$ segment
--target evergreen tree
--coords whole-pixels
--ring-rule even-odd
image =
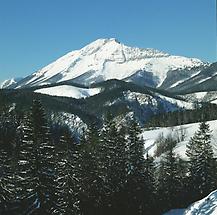
[[[19,190],[17,174],[17,167],[16,150],[19,143],[18,132],[19,125],[20,125],[14,112],[13,112],[8,105],[0,115],[0,214],[11,214],[13,210],[16,210],[18,205],[15,206],[16,199],[18,190]]]
[[[69,215],[74,214],[78,215],[80,214],[78,194],[79,188],[79,172],[78,174],[79,168],[78,160],[79,158],[78,145],[74,142],[70,132],[66,130],[63,135],[59,146],[56,151],[56,177],[56,203],[52,213],[53,214]]]
[[[8,203],[15,199],[15,196],[13,180],[13,174],[11,166],[11,158],[6,150],[2,148],[1,150],[0,148],[0,164],[1,162],[0,171],[0,214],[4,214],[8,209]]]
[[[115,151],[113,152],[114,154],[115,161],[113,162],[114,166],[113,178],[114,177],[115,178],[114,183],[116,180],[116,189],[114,189],[115,192],[113,196],[113,202],[115,202],[114,207],[115,205],[115,211],[117,215],[122,214],[126,214],[127,212],[127,203],[126,199],[127,193],[127,176],[128,176],[127,172],[128,168],[127,157],[127,150],[126,133],[126,129],[125,127],[121,127],[118,131],[117,129],[116,144]]]
[[[145,204],[144,200],[145,186],[145,173],[144,166],[145,162],[144,157],[144,145],[143,140],[138,136],[142,133],[141,132],[140,128],[135,121],[132,121],[128,129],[128,134],[127,138],[128,142],[128,152],[127,150],[128,158],[127,178],[128,196],[128,213],[126,214],[144,214],[144,210]]]
[[[150,157],[147,153],[144,165],[145,171],[144,169],[145,179],[145,191],[144,195],[145,209],[145,214],[150,214],[150,215],[154,213],[155,209],[154,204],[155,206],[156,194],[156,188],[155,171],[155,166],[153,157]]]
[[[20,146],[20,152],[18,164],[20,181],[19,182],[22,189],[18,196],[21,199],[25,198],[32,199],[32,206],[28,207],[27,211],[35,212],[33,214],[49,214],[51,208],[55,190],[53,186],[54,178],[54,147],[50,140],[49,131],[45,114],[45,112],[40,102],[34,99],[33,104],[31,110],[30,115],[26,117],[25,123],[23,127],[24,138]]]
[[[189,142],[187,146],[186,154],[189,160],[188,164],[189,176],[189,195],[191,195],[193,201],[201,198],[205,196],[209,193],[216,188],[216,161],[214,158],[213,150],[211,144],[211,132],[209,126],[206,122],[202,122],[199,127],[199,129],[194,135]]]
[[[160,164],[158,175],[158,198],[160,205],[161,210],[166,211],[172,208],[174,208],[178,207],[178,201],[180,201],[180,192],[182,181],[182,179],[179,170],[179,166],[178,164],[179,160],[175,154],[172,147],[165,154],[163,158],[161,159]]]
[[[103,185],[104,189],[102,193],[104,197],[104,210],[103,214],[107,213],[108,214],[117,214],[124,213],[125,208],[125,200],[124,202],[125,192],[126,178],[127,174],[126,147],[125,133],[123,128],[117,130],[115,122],[111,120],[107,119],[102,131],[100,144],[99,147],[99,161],[100,175],[103,180]]]
[[[89,127],[86,134],[84,134],[81,140],[81,153],[80,162],[82,178],[81,179],[81,188],[79,193],[80,203],[80,207],[82,211],[85,215],[100,214],[100,210],[102,205],[102,189],[104,189],[102,181],[102,178],[100,178],[99,171],[98,155],[99,137],[99,133],[95,126],[94,125]]]

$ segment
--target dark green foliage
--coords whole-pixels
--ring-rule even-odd
[[[99,169],[98,156],[97,152],[99,144],[99,133],[94,124],[92,127],[90,127],[85,136],[82,137],[81,142],[81,151],[80,164],[82,175],[80,193],[79,191],[80,201],[80,207],[84,214],[99,214],[100,208],[102,204],[102,195],[104,187],[102,185],[103,181],[98,172]]]
[[[211,132],[209,128],[209,126],[206,122],[202,122],[200,125],[199,129],[191,139],[187,146],[186,156],[187,155],[189,159],[188,165],[189,175],[189,187],[191,191],[192,196],[192,200],[200,199],[202,197],[208,194],[216,188],[216,161],[214,158],[213,150],[211,144]]]
[[[8,210],[7,206],[7,202],[12,201],[15,199],[15,195],[16,195],[14,188],[13,174],[12,170],[11,157],[10,157],[8,152],[4,149],[0,149],[0,165],[1,163],[0,170],[0,215]]]
[[[48,214],[87,215],[135,215],[139,214],[154,215],[159,215],[172,208],[179,208],[186,207],[195,198],[201,198],[216,187],[216,164],[210,144],[210,132],[207,123],[202,123],[199,130],[189,143],[187,154],[189,158],[188,164],[175,155],[173,149],[175,142],[171,136],[158,141],[163,143],[158,149],[161,155],[157,158],[160,163],[156,162],[148,154],[144,156],[144,142],[141,137],[141,129],[134,120],[125,126],[119,125],[109,117],[100,132],[100,124],[95,124],[87,128],[81,137],[80,142],[76,144],[76,138],[66,128],[56,124],[50,129],[47,122],[47,118],[40,102],[35,100],[29,114],[14,110],[10,113],[7,106],[0,110],[0,215],[44,215]]]
[[[172,208],[178,208],[180,203],[180,199],[183,188],[183,184],[182,183],[183,180],[182,175],[182,171],[180,171],[179,159],[175,154],[173,150],[173,147],[170,147],[170,148],[165,154],[161,160],[160,162],[160,166],[158,172],[158,199],[160,204],[160,208],[165,211],[166,211]]]
[[[26,117],[25,122],[23,127],[23,131],[24,135],[23,140],[19,147],[18,171],[19,179],[19,183],[20,191],[18,195],[19,199],[30,198],[35,197],[35,200],[30,210],[36,214],[44,213],[45,214],[49,213],[53,203],[53,199],[55,190],[52,185],[54,180],[54,147],[50,140],[49,127],[48,129],[45,113],[40,102],[36,100],[33,103],[30,115]]]
[[[55,181],[56,185],[56,193],[55,191],[56,198],[55,205],[52,210],[52,214],[59,215],[59,214],[63,215],[63,214],[67,215],[74,214],[80,215],[79,202],[78,194],[79,192],[79,166],[78,161],[80,155],[78,149],[78,144],[76,144],[71,136],[71,134],[67,129],[61,138],[60,143],[56,148],[55,159],[55,165],[56,177]]]
[[[154,163],[154,159],[147,154],[146,153],[146,157],[144,165],[145,182],[144,180],[145,186],[145,192],[143,198],[144,198],[145,206],[144,205],[145,210],[145,214],[149,215],[157,213],[155,206],[157,200],[156,195],[157,191],[155,174],[156,168]]]
[[[127,156],[126,152],[127,150],[126,145],[125,134],[125,130],[123,127],[118,130],[114,121],[108,119],[105,124],[102,130],[100,138],[99,153],[99,172],[100,176],[103,180],[103,186],[105,187],[104,192],[104,197],[103,204],[105,208],[103,214],[118,214],[125,213],[126,205],[125,199],[126,189],[127,167]]]
[[[127,202],[128,206],[128,213],[126,214],[143,214],[144,212],[144,208],[145,204],[144,200],[145,186],[145,170],[144,166],[145,162],[144,155],[144,145],[143,141],[139,136],[141,133],[140,127],[138,125],[135,121],[132,121],[129,126],[128,131],[128,139],[127,137],[128,151],[127,150],[128,159],[127,180],[128,198]]]
[[[145,127],[166,127],[180,125],[197,122],[206,121],[217,119],[217,105],[215,104],[207,103],[199,104],[195,103],[195,109],[189,110],[182,109],[177,111],[170,112],[157,114],[153,116],[146,122]]]

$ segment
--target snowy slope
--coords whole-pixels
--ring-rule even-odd
[[[187,215],[216,215],[217,213],[217,190],[213,191],[213,192],[203,199],[193,204],[186,210],[184,214]]]
[[[217,190],[215,190],[206,197],[201,200],[198,201],[189,206],[187,209],[174,209],[164,214],[165,215],[217,215]]]
[[[91,89],[81,88],[72,86],[64,85],[60,85],[62,86],[58,86],[52,87],[44,88],[36,90],[34,91],[37,93],[39,93],[54,96],[58,96],[74,98],[78,99],[83,98],[84,98],[95,95],[99,93],[100,93],[101,89],[99,88],[89,88]]]
[[[11,78],[13,79],[6,80],[1,83],[0,84],[0,89],[6,88],[16,84],[23,78]]]
[[[168,71],[187,68],[192,68],[204,65],[204,63],[197,59],[178,56],[173,56],[154,49],[144,49],[129,47],[120,43],[114,39],[99,39],[79,50],[73,51],[58,59],[54,62],[20,81],[16,88],[19,88],[25,86],[37,86],[70,80],[82,84],[89,84],[111,79],[117,79],[121,80],[129,77],[141,70],[152,73],[155,86],[160,86],[165,79]]]
[[[145,141],[145,149],[153,156],[156,149],[156,145],[155,142],[159,136],[163,134],[164,136],[165,137],[170,134],[175,137],[180,134],[183,130],[186,136],[184,141],[178,143],[175,149],[175,152],[181,157],[185,159],[186,159],[185,150],[186,152],[186,145],[190,139],[198,129],[199,127],[199,123],[191,123],[193,124],[188,124],[180,126],[170,127],[158,128],[151,130],[145,131],[142,133],[144,141]],[[212,135],[211,142],[215,153],[217,156],[217,120],[213,120],[208,122],[212,131]]]
[[[173,92],[184,94],[188,93],[201,92],[217,91],[217,84],[216,86],[217,78],[217,62],[216,62],[203,67],[201,67],[201,71],[197,74],[197,73],[192,76],[194,77],[189,78],[183,82],[181,82],[176,86],[170,89]]]
[[[217,99],[216,99],[211,102],[211,103],[216,104],[217,104]]]
[[[187,94],[183,96],[182,97],[190,101],[198,101],[199,102],[204,100],[204,98],[207,94],[207,92],[199,92],[195,93]]]
[[[193,93],[182,95],[179,96],[181,97],[187,101],[192,102],[208,102],[212,103],[217,104],[217,91],[213,91],[205,92],[207,91],[203,91],[199,92]]]
[[[145,104],[147,105],[151,103],[151,104],[157,108],[158,106],[158,100],[161,100],[165,102],[163,103],[171,104],[171,108],[168,105],[169,110],[167,111],[173,111],[175,110],[172,106],[182,108],[189,109],[193,109],[193,103],[187,102],[177,99],[165,96],[158,93],[155,93],[154,96],[155,97],[148,95],[136,92],[126,91],[128,92],[124,92],[124,94],[125,98],[129,101],[133,101],[137,100],[140,105],[144,105]]]
[[[194,103],[184,101],[182,100],[172,98],[158,94],[157,94],[160,98],[171,103],[172,104],[176,104],[178,107],[188,109],[194,109],[193,104]]]

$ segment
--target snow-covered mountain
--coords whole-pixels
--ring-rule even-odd
[[[1,83],[0,84],[0,89],[11,87],[14,85],[15,85],[21,80],[23,79],[21,78],[14,78],[6,80]]]
[[[16,88],[38,86],[52,84],[67,81],[84,85],[88,85],[99,82],[112,79],[116,79],[130,81],[134,81],[139,79],[139,81],[148,86],[157,87],[161,85],[167,77],[168,72],[174,71],[185,70],[185,78],[191,77],[191,76],[198,71],[192,69],[205,66],[207,64],[198,59],[178,56],[173,56],[163,52],[153,49],[144,49],[132,47],[129,47],[119,42],[115,39],[98,39],[81,49],[73,51],[58,59],[40,70],[25,78],[12,87]],[[175,82],[180,81],[179,77]]]
[[[216,86],[217,78],[217,62],[215,62],[204,68],[200,69],[199,70],[198,72],[191,77],[182,81],[177,85],[172,86],[170,87],[170,91],[178,93],[182,92],[181,93],[183,94],[197,92],[202,92],[217,91],[217,84]]]

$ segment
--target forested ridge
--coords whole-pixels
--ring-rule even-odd
[[[187,146],[188,161],[183,160],[174,153],[174,144],[167,140],[167,150],[162,154],[159,163],[147,153],[144,153],[144,141],[141,137],[141,129],[136,121],[131,120],[127,124],[117,126],[108,113],[103,127],[99,127],[96,123],[92,123],[77,140],[72,132],[65,126],[56,128],[49,124],[49,120],[40,101],[34,100],[31,109],[24,112],[17,113],[15,109],[6,106],[1,108],[0,118],[0,215],[31,215],[65,214],[86,215],[118,215],[122,214],[131,215],[144,214],[157,215],[167,211],[172,208],[183,208],[208,194],[217,187],[217,164],[210,141],[212,133],[205,121],[201,123],[199,129],[190,140]]]

